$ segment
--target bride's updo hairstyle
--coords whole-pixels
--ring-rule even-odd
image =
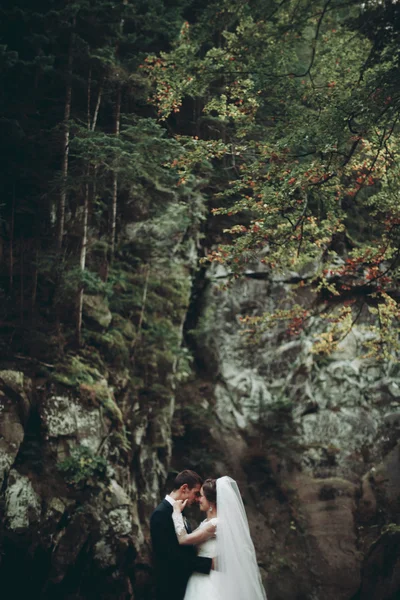
[[[208,501],[209,502],[215,505],[217,504],[216,480],[217,479],[206,479],[204,482],[202,487],[203,493],[205,497]]]

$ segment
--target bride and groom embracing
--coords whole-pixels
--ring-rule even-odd
[[[236,482],[228,476],[203,481],[195,471],[185,470],[176,476],[172,490],[154,511],[151,517],[150,526],[155,566],[157,600],[265,600],[266,596],[263,588],[243,502]],[[182,512],[186,505],[190,505],[199,503],[200,509],[208,516],[193,533],[189,524],[183,516]]]

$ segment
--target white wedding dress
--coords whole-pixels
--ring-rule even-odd
[[[216,480],[218,518],[210,520],[217,525],[216,537],[209,539],[198,546],[198,556],[216,558],[216,570],[212,569],[208,575],[195,572],[190,576],[186,591],[184,600],[266,600],[266,596],[258,567],[255,550],[251,538],[246,514],[237,483],[227,475]],[[178,539],[187,535],[182,514],[174,511],[172,516]],[[200,524],[200,528],[204,527],[211,522],[206,520]]]
[[[212,570],[209,575],[195,572],[191,575],[186,590],[184,600],[222,600],[219,594],[219,588],[217,584],[219,574],[218,571]],[[212,558],[216,557],[217,553],[217,542],[215,538],[211,538],[198,546],[198,556]],[[214,518],[209,520],[205,520],[200,524],[199,529],[209,524],[210,522],[217,526],[218,518]]]

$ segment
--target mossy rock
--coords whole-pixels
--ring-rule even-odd
[[[113,328],[117,331],[121,333],[127,340],[131,341],[136,338],[137,331],[134,325],[131,320],[123,317],[119,315],[114,315],[113,320]]]
[[[106,329],[110,326],[112,319],[112,314],[109,308],[107,299],[100,295],[90,295],[84,294],[83,299],[83,314],[84,318],[89,320],[93,324],[102,329]]]
[[[79,390],[81,399],[89,406],[101,406],[104,410],[105,414],[109,417],[112,422],[119,426],[123,426],[123,418],[122,413],[115,400],[112,392],[104,380],[91,384],[81,384]]]
[[[54,373],[52,373],[52,380],[67,387],[74,388],[79,394],[82,403],[89,407],[100,407],[121,434],[121,445],[125,450],[130,446],[126,437],[125,428],[122,413],[115,400],[112,389],[108,385],[106,380],[98,370],[85,362],[81,356],[72,356],[69,361],[59,365]]]
[[[104,378],[98,369],[92,366],[83,360],[81,356],[76,355],[74,356],[67,356],[63,362],[55,365],[55,370],[51,374],[51,379],[56,382],[68,387],[77,388],[82,384],[92,385]]]
[[[104,333],[96,332],[86,332],[85,337],[87,342],[101,353],[107,363],[114,366],[119,367],[126,365],[129,360],[131,342],[125,338],[123,334],[117,329],[113,328]]]
[[[24,392],[24,373],[19,371],[9,370],[0,371],[0,381],[3,381],[5,385],[12,389],[16,393],[20,394]]]

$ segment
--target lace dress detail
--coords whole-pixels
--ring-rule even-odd
[[[181,512],[173,511],[172,516],[176,534],[180,541],[188,535],[185,525],[185,520]],[[216,541],[215,537],[210,539],[197,546],[198,556],[213,558],[216,554]],[[217,524],[217,517],[212,519],[208,520],[207,519],[200,523],[199,527],[196,531],[203,528],[211,523],[216,526]]]
[[[182,513],[180,511],[179,513],[174,510],[173,509],[172,516],[176,534],[179,540],[183,538],[187,535],[187,532],[185,527],[184,520]]]
[[[190,576],[185,595],[184,600],[222,600],[217,589],[216,580],[220,575],[217,571],[211,570],[209,575],[195,572]],[[217,547],[217,542],[215,536],[197,546],[198,556],[210,558],[216,557]],[[172,515],[176,533],[178,537],[183,537],[187,535],[182,514],[174,511]],[[199,524],[199,530],[211,523],[217,526],[218,522],[217,517],[209,520],[205,520]]]

